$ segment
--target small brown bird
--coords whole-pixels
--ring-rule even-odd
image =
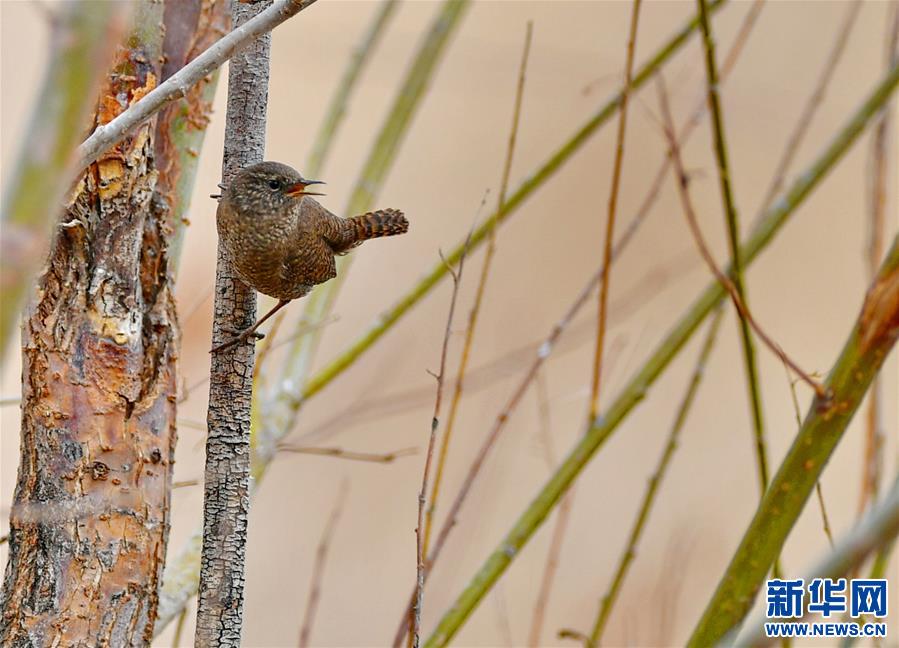
[[[306,188],[324,182],[304,179],[294,168],[275,162],[262,162],[242,169],[223,190],[217,210],[217,226],[219,237],[239,278],[260,292],[278,299],[278,304],[249,328],[233,339],[214,348],[214,352],[253,337],[262,337],[254,331],[266,320],[288,303],[309,293],[314,286],[336,277],[335,255],[342,255],[368,239],[405,233],[409,223],[401,211],[384,209],[349,218],[337,217],[310,196],[322,195]]]

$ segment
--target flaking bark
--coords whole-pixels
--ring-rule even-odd
[[[252,344],[239,344],[212,354],[206,454],[203,540],[195,646],[240,646],[245,576],[244,572],[249,502],[250,417],[254,348]],[[270,34],[265,34],[233,57],[230,64],[222,182],[227,183],[239,169],[263,159],[269,71]],[[255,323],[256,293],[236,277],[220,245],[218,256],[215,288],[213,346],[220,344],[234,335],[229,330],[242,330]],[[238,27],[266,7],[267,2],[250,5],[231,0],[233,26]]]
[[[170,280],[168,246],[171,234],[165,201],[155,193],[158,174],[154,162],[154,124],[151,120],[81,174],[52,240],[50,256],[24,320],[21,460],[10,522],[10,555],[0,599],[0,645],[142,646],[150,643],[168,535],[171,476],[175,438],[176,374],[178,331]],[[153,88],[160,76],[162,3],[141,2],[134,32],[119,50],[100,95],[93,124],[106,123]]]

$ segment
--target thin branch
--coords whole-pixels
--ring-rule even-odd
[[[387,453],[372,453],[349,451],[339,448],[331,448],[308,446],[299,446],[286,443],[279,443],[277,447],[279,452],[324,456],[342,459],[374,463],[391,463],[400,458],[417,454],[418,449],[414,447],[405,448]]]
[[[629,97],[631,90],[635,45],[641,5],[641,0],[633,0],[630,27],[626,50],[625,79],[621,100],[616,145],[603,248],[603,271],[600,281],[598,305],[597,331],[589,407],[589,419],[591,423],[598,416],[604,346],[606,330],[609,281],[614,230],[623,159]]]
[[[323,122],[319,128],[310,151],[306,159],[306,165],[303,170],[307,177],[318,178],[330,152],[338,130],[346,115],[349,101],[365,66],[373,58],[372,54],[386,30],[399,4],[397,0],[383,0],[362,40],[353,52],[327,108]]]
[[[661,483],[679,443],[679,439],[706,369],[707,364],[716,340],[723,312],[720,307],[713,317],[685,393],[678,409],[666,443],[658,463],[650,479],[644,496],[614,576],[608,590],[602,598],[600,609],[589,639],[591,646],[600,646],[602,635],[636,552],[636,548],[648,519]]]
[[[392,307],[380,315],[375,325],[365,332],[342,353],[326,365],[306,383],[299,394],[293,396],[292,403],[294,409],[298,409],[303,403],[328,385],[367,351],[424,297],[447,274],[444,264],[439,263]],[[620,107],[622,90],[612,98],[568,140],[553,153],[551,157],[517,188],[505,203],[503,210],[493,213],[474,232],[471,238],[471,248],[475,248],[482,243],[491,229],[505,222],[530,195],[549,180],[580,148],[595,131],[612,117]],[[695,17],[689,21],[642,66],[634,78],[631,89],[641,88],[651,76],[685,44],[696,28],[697,21]],[[458,244],[447,257],[451,264],[457,263],[464,245],[464,241]],[[727,0],[717,0],[709,6],[710,12],[720,9]]]
[[[550,479],[524,511],[440,620],[434,632],[426,641],[426,648],[446,645],[544,521],[548,514],[598,450],[639,402],[645,398],[648,390],[690,338],[704,319],[728,294],[717,280],[708,287],[682,317],[608,409],[605,414],[575,446]],[[797,208],[850,148],[899,83],[899,65],[884,77],[852,115],[845,126],[830,140],[821,154],[774,205],[760,222],[743,246],[742,257],[748,265],[766,247]]]
[[[718,89],[719,83],[714,40],[709,19],[706,0],[697,0],[699,12],[707,80],[707,94],[711,117],[713,141],[722,201],[726,219],[729,246],[731,257],[731,280],[734,290],[734,303],[744,304],[744,308],[737,307],[740,317],[740,330],[747,384],[751,406],[760,492],[763,496],[768,480],[767,448],[765,439],[763,413],[755,348],[750,331],[746,293],[744,285],[742,262],[739,249],[740,230],[737,211],[731,183],[726,139]],[[674,123],[669,120],[672,130]]]
[[[540,644],[544,619],[559,560],[560,551],[566,525],[562,525],[557,522],[551,538],[546,561],[532,616],[528,642],[529,648],[537,648]],[[537,399],[541,438],[544,448],[546,461],[548,469],[552,470],[556,462],[554,446],[551,429],[551,419],[544,371],[539,371],[535,380],[535,390]],[[559,507],[558,517],[569,515],[570,507],[570,498],[566,496]]]
[[[211,361],[204,487],[203,532],[195,644],[201,648],[239,646],[243,619],[244,572],[250,487],[250,424],[254,344],[240,344],[212,354]],[[271,35],[266,33],[250,43],[250,49],[230,64],[222,177],[225,184],[244,166],[263,160],[264,154]],[[256,292],[237,277],[220,243],[216,271],[212,345],[221,345],[230,335],[227,330],[244,330],[255,321]],[[230,4],[234,31],[250,23],[255,15],[273,10],[232,0]],[[277,4],[277,11],[294,6],[298,11],[309,3]]]
[[[889,155],[892,132],[892,103],[885,107],[873,134],[871,157],[871,173],[869,231],[869,242],[867,252],[869,279],[873,279],[883,254],[888,198]],[[878,377],[871,388],[867,409],[864,458],[858,512],[860,517],[870,502],[875,499],[880,486],[885,438],[880,419],[881,385]],[[892,20],[888,20],[888,26],[885,51],[888,66],[899,61],[899,3],[894,2],[890,5],[892,12]]]
[[[735,275],[732,268],[729,276],[719,269],[702,235],[688,190],[689,179],[680,156],[680,150],[674,133],[674,129],[666,93],[660,78],[660,99],[665,127],[665,131],[678,180],[677,184],[684,213],[688,221],[695,243],[711,272],[730,296],[741,317],[752,329],[772,352],[797,375],[813,389],[819,398],[825,399],[827,395],[824,387],[789,358],[779,345],[763,331],[749,311],[740,295],[738,287],[730,277]]]
[[[462,484],[437,535],[433,548],[428,556],[426,578],[433,568],[458,520],[459,513],[487,458],[506,426],[511,414],[518,405],[539,371],[574,318],[596,289],[604,269],[600,267],[592,276],[537,350],[532,362],[498,415],[480,447],[466,474]],[[636,232],[641,220],[634,220],[613,249],[612,261],[614,261]],[[415,599],[411,599],[407,607],[393,642],[395,647],[400,645],[407,630],[408,611]]]
[[[309,639],[319,602],[327,557],[334,533],[344,507],[349,488],[348,482],[345,478],[341,483],[339,492],[317,548],[310,586],[309,594],[299,637],[299,648],[306,648],[309,644]]]
[[[249,46],[259,37],[269,33],[280,24],[314,3],[317,0],[278,0],[251,20],[238,26],[177,72],[107,124],[96,129],[77,149],[76,154],[78,158],[77,168],[82,169],[99,159],[107,150],[119,142],[133,129],[146,121],[167,104],[186,96],[190,88],[225,63],[238,51]]]
[[[172,643],[173,648],[178,648],[181,644],[181,638],[189,610],[189,606],[185,606],[179,615],[176,623]]]
[[[414,648],[418,648],[420,640],[421,616],[423,601],[425,562],[424,533],[424,520],[427,490],[441,410],[447,355],[452,326],[466,256],[463,252],[457,271],[448,268],[453,280],[453,287],[441,351],[439,370],[435,376],[437,384],[436,393],[421,487],[418,497],[418,513],[416,531],[416,589],[412,623],[412,641]]]
[[[707,646],[716,644],[741,622],[750,609],[770,566],[781,550],[815,485],[849,425],[867,390],[899,336],[899,235],[897,235],[878,275],[869,287],[858,318],[837,360],[830,371],[827,386],[833,398],[824,399],[816,397],[810,405],[803,424],[756,512],[689,641],[689,646]],[[890,505],[897,508],[899,489],[894,489]],[[821,575],[837,573],[834,567],[828,567]],[[836,552],[843,557],[859,554]]]
[[[474,303],[470,312],[446,426],[441,443],[429,505],[426,512],[424,539],[424,554],[428,552],[434,515],[440,492],[449,446],[462,393],[474,336],[489,274],[496,247],[495,246],[495,227],[489,230],[488,244],[477,287]],[[532,40],[533,24],[530,20],[527,24],[523,49],[518,76],[518,81],[514,103],[512,121],[500,186],[497,210],[501,211],[505,201],[517,135],[528,59]]]
[[[823,529],[829,543],[832,547],[834,543],[828,515],[826,509],[820,479],[816,484],[816,492],[822,519]],[[789,386],[797,425],[797,430],[801,429],[802,425],[801,411],[795,387],[795,382],[790,375],[788,366],[784,365]]]
[[[760,211],[766,210],[782,188],[789,168],[799,150],[818,109],[823,103],[829,84],[845,49],[850,34],[863,4],[861,0],[855,0],[847,9],[847,13],[812,93],[807,100],[793,131],[788,139],[769,186],[761,203]]]

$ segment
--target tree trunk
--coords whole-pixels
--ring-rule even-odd
[[[0,602],[0,645],[147,645],[151,637],[168,536],[170,494],[175,438],[178,333],[171,280],[169,247],[173,232],[171,195],[157,193],[156,124],[152,119],[88,168],[77,181],[55,233],[49,258],[24,319],[21,460],[10,521],[10,552]],[[98,100],[94,124],[105,124],[155,86],[162,73],[163,3],[146,0],[139,5],[134,31],[117,53]]]

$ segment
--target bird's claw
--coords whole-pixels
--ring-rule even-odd
[[[241,331],[230,327],[223,327],[221,331],[236,336],[229,340],[212,348],[209,353],[214,353],[231,347],[242,342],[252,339],[253,343],[264,338],[264,334],[251,329]]]

